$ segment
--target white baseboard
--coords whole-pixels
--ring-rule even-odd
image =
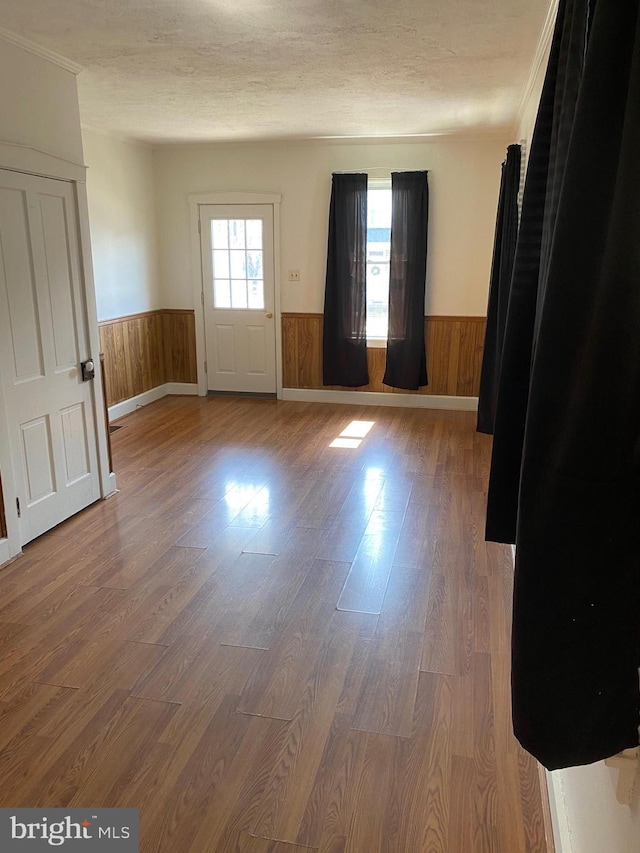
[[[396,393],[345,391],[314,389],[301,389],[283,388],[282,393],[282,399],[289,401],[341,403],[347,404],[436,409],[471,411],[476,411],[478,406],[478,397],[447,396],[441,395],[419,395]]]
[[[158,386],[133,397],[118,403],[108,408],[109,422],[113,421],[121,417],[134,411],[139,407],[147,405],[158,400],[167,395],[197,395],[198,391],[198,386],[194,383],[181,383],[171,382]]]
[[[112,496],[117,492],[116,475],[114,472],[110,472],[107,479],[108,487],[107,485],[108,490],[107,493],[103,496],[105,499]]]
[[[11,554],[11,551],[9,541],[7,538],[2,538],[0,541],[0,567],[7,563],[15,556]]]
[[[348,404],[472,411],[477,411],[478,397],[399,394],[376,392],[365,392],[312,389],[299,389],[283,388],[281,399],[289,401],[341,403]],[[109,407],[108,412],[110,422],[115,420],[167,395],[198,395],[198,386],[194,383],[166,383]]]
[[[166,385],[168,395],[198,395],[198,387],[197,383],[188,383],[169,382]]]
[[[136,410],[138,407],[147,405],[167,395],[167,385],[163,384],[133,397],[113,405],[108,408],[109,422],[113,421]]]
[[[545,772],[547,783],[548,796],[552,822],[555,853],[574,853],[571,841],[571,835],[565,801],[562,771]]]

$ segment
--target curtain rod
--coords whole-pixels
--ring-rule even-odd
[[[352,174],[357,173],[362,174],[366,174],[371,177],[373,173],[383,173],[378,176],[380,177],[389,177],[392,172],[415,171],[430,171],[425,169],[421,170],[411,169],[403,169],[396,167],[372,167],[370,168],[339,170],[332,170],[332,174]]]
[[[394,169],[382,167],[375,167],[373,168],[338,170],[332,170],[332,174],[355,174],[353,173],[362,174],[366,174],[370,177],[372,176],[384,178],[389,178],[392,171],[398,171]]]

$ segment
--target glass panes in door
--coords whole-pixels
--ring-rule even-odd
[[[216,309],[231,309],[264,310],[263,236],[261,219],[216,219],[211,221],[212,262],[213,276],[213,304]]]

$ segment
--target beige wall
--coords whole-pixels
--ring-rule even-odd
[[[0,142],[7,142],[32,147],[53,155],[81,164],[83,157],[76,79],[73,73],[0,38]]]
[[[548,61],[548,46],[542,60],[532,81],[529,91],[529,95],[522,105],[518,117],[517,140],[525,143],[524,151],[525,161],[528,160],[536,117]]]
[[[193,307],[188,202],[188,193],[238,190],[282,192],[281,221],[281,309],[286,312],[322,312],[323,305],[328,215],[332,171],[354,171],[429,170],[430,194],[429,256],[425,313],[444,315],[485,315],[501,164],[511,137],[506,133],[499,135],[396,142],[326,141],[223,145],[165,146],[154,149],[158,213],[161,281],[164,306],[182,308]],[[287,281],[287,269],[300,269],[300,283]]]
[[[83,136],[87,174],[87,188],[98,318],[102,320],[155,309],[162,307],[158,278],[155,193],[152,156],[152,149],[143,145],[123,142],[85,130]]]
[[[527,84],[518,113],[516,124],[518,141],[525,141],[525,160],[528,160],[538,107],[548,63],[551,44],[557,14],[558,0],[550,0],[547,16],[541,34]]]

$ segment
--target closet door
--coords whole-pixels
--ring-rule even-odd
[[[0,374],[9,423],[9,441],[20,519],[22,545],[97,500],[100,496],[95,426],[93,416],[93,381],[84,379],[81,364],[90,358],[85,304],[79,259],[77,211],[73,187],[71,183],[0,170]]]

